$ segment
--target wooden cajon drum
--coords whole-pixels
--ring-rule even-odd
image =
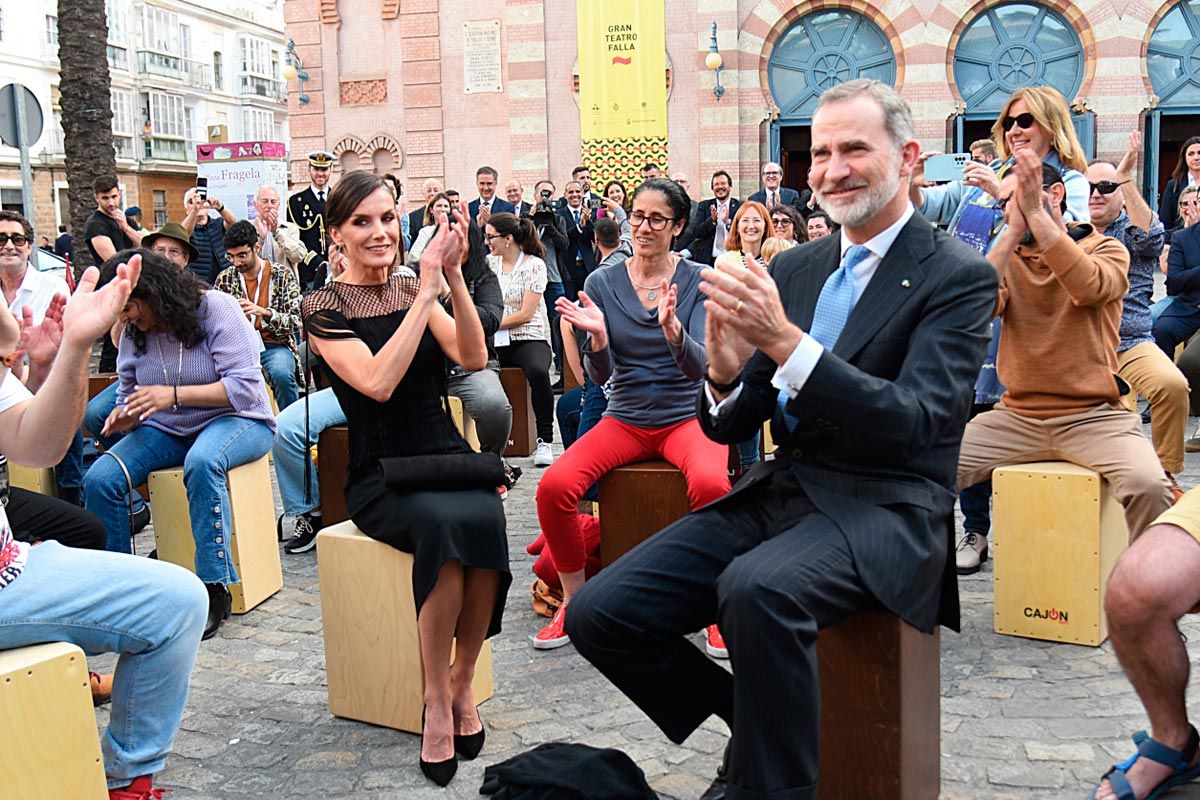
[[[576,379],[576,375],[573,369],[564,361],[562,372],[563,386],[564,393],[576,388],[583,386],[580,381]]]
[[[91,400],[106,389],[113,383],[117,382],[119,379],[118,373],[99,373],[88,376],[88,399]]]
[[[279,591],[283,585],[282,571],[276,532],[268,460],[264,457],[232,469],[226,474],[232,519],[227,521],[230,548],[239,581],[229,586],[233,613],[243,615]],[[183,467],[153,471],[148,480],[154,532],[159,558],[195,571],[195,543],[191,527],[188,499],[183,479]]]
[[[925,635],[888,612],[860,612],[820,632],[818,639],[818,658],[821,686],[820,784],[818,796],[822,800],[860,800],[864,798],[894,798],[898,800],[924,800],[938,797],[940,778],[940,640],[937,632]]]
[[[531,455],[536,448],[537,435],[536,430],[536,419],[532,408],[530,391],[524,372],[518,368],[502,368],[501,373],[501,382],[512,409],[512,422],[508,444],[504,452],[505,456],[525,457]]]
[[[1039,462],[999,468],[993,474],[994,537],[991,545],[994,564],[994,626],[996,633],[1097,646],[1107,638],[1107,623],[1103,608],[1109,574],[1129,541],[1123,510],[1096,472],[1065,462]]]
[[[52,497],[58,497],[58,487],[54,473],[53,468],[33,468],[17,464],[9,460],[8,465],[10,486],[14,486],[32,492]]]
[[[0,652],[0,730],[4,731],[0,748],[0,773],[3,777],[4,797],[21,798],[79,798],[83,800],[101,800],[107,797],[106,780],[84,653],[81,649],[68,643],[56,642]]]
[[[414,733],[421,733],[424,687],[416,609],[412,586],[413,556],[369,538],[348,521],[321,530],[317,537],[317,554],[330,710],[333,715]],[[490,698],[494,692],[491,644],[485,641],[477,663],[473,691],[478,704]]]
[[[681,472],[668,462],[659,460],[634,463],[614,469],[599,480],[599,502],[603,512],[600,517],[602,567],[607,567],[629,550],[687,513],[691,511],[686,482]]]
[[[474,419],[466,414],[461,399],[452,395],[446,398],[450,415],[456,428],[473,450],[479,453],[480,447]]]
[[[347,520],[349,516],[346,506],[345,493],[348,471],[348,428],[344,425],[327,428],[319,434],[318,445],[317,473],[323,522],[327,526]]]

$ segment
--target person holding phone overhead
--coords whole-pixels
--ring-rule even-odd
[[[950,234],[986,255],[1005,227],[1005,215],[998,203],[1000,181],[1013,168],[1015,152],[1028,148],[1062,175],[1065,194],[1064,223],[1090,222],[1086,157],[1077,137],[1066,102],[1052,86],[1022,88],[1013,93],[993,125],[992,132],[1000,158],[990,166],[971,161],[963,167],[963,179],[934,187],[924,187],[923,163],[933,154],[924,153],[909,183],[910,199],[929,221],[945,227]],[[956,546],[956,565],[960,574],[974,574],[986,558],[991,488],[990,479],[960,492],[960,502],[965,516],[964,533]],[[993,322],[992,341],[976,383],[972,416],[990,410],[1005,390],[997,378],[996,361],[1001,325],[998,320]]]

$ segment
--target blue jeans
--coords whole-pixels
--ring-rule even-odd
[[[199,579],[173,564],[111,553],[72,549],[49,540],[32,548],[24,572],[0,593],[0,650],[56,641],[73,643],[90,655],[112,652],[120,654],[115,671],[110,721],[101,743],[109,789],[126,785],[135,777],[161,772],[182,718],[190,680],[208,608],[208,597]]]
[[[744,472],[760,461],[760,449],[761,431],[755,434],[751,439],[737,444],[740,467]]]
[[[1172,303],[1173,299],[1172,297],[1168,296],[1152,304],[1150,308],[1152,326],[1158,319],[1166,308]]]
[[[115,434],[111,436],[102,436],[101,432],[108,417],[116,406],[119,382],[114,382],[90,400],[87,404],[83,420],[83,427],[108,450],[121,438],[124,434]]]
[[[562,336],[559,321],[560,316],[556,310],[555,303],[558,298],[564,296],[564,287],[562,282],[547,282],[543,295],[550,326],[551,341],[554,363],[557,370],[561,373],[563,368],[563,347]]]
[[[582,405],[578,425],[577,438],[581,437],[593,428],[603,416],[607,407],[607,399],[602,388],[593,383],[585,374]],[[598,482],[591,486],[583,496],[583,500],[598,501]]]
[[[75,435],[64,457],[55,467],[55,476],[58,486],[66,488],[81,488],[83,477],[83,455],[84,447],[82,429],[76,431]]]
[[[281,411],[296,402],[299,393],[296,375],[296,360],[291,350],[283,344],[267,344],[260,355],[260,360],[274,395],[276,403]]]
[[[556,404],[556,416],[564,448],[569,448],[578,438],[579,422],[582,410],[583,387],[576,387],[561,394]]]
[[[88,402],[85,411],[82,427],[106,449],[109,449],[125,435],[122,433],[116,433],[110,436],[103,436],[99,433],[103,428],[105,422],[116,406],[118,382],[114,382],[107,387]],[[133,508],[136,512],[144,506],[145,500],[137,493],[133,492]]]
[[[230,415],[212,420],[197,434],[185,437],[169,434],[145,424],[126,434],[114,447],[96,460],[84,479],[85,507],[100,518],[106,528],[108,551],[128,553],[131,547],[130,526],[125,499],[129,490],[125,476],[113,453],[123,461],[135,486],[145,481],[150,472],[182,465],[189,504],[189,514],[196,547],[195,572],[205,584],[230,584],[238,580],[231,556],[227,531],[231,512],[226,480],[228,470],[264,456],[270,448],[273,434],[267,422]]]
[[[284,513],[290,516],[297,516],[317,508],[320,503],[316,468],[312,463],[305,434],[305,402],[296,402],[280,413],[276,420],[277,427],[272,448],[275,467]],[[321,432],[329,427],[346,424],[346,418],[332,389],[328,388],[308,394],[310,440],[315,443]],[[308,463],[308,500],[305,491],[305,467]]]

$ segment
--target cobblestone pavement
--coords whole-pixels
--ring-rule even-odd
[[[727,734],[722,722],[710,720],[682,746],[674,746],[570,647],[548,652],[532,651],[528,639],[544,622],[529,609],[530,558],[523,550],[538,532],[533,499],[539,473],[527,458],[514,460],[526,472],[506,502],[513,576],[502,633],[494,642],[496,696],[480,708],[489,733],[484,753],[476,762],[461,762],[458,776],[447,790],[435,789],[417,770],[419,737],[334,717],[328,712],[315,553],[284,557],[285,589],[249,614],[228,620],[216,638],[201,645],[185,719],[161,783],[174,789],[172,800],[198,800],[259,797],[404,799],[477,797],[484,768],[546,741],[572,741],[623,749],[644,769],[652,786],[665,798],[696,799],[714,775]],[[1144,713],[1108,646],[1092,648],[995,635],[992,630],[992,577],[990,560],[980,574],[962,579],[963,633],[942,632],[942,797],[947,798],[1085,798],[1107,766],[1133,752],[1127,735],[1146,726]],[[1194,662],[1200,660],[1200,621],[1190,617],[1183,626]],[[1200,456],[1190,455],[1181,481],[1187,489],[1200,481]],[[139,538],[139,552],[149,552],[153,538],[145,531]],[[93,668],[112,669],[112,657],[94,660]],[[1167,796],[1200,798],[1199,787]]]

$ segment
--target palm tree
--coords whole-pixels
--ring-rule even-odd
[[[115,152],[113,144],[110,99],[110,79],[107,57],[107,25],[105,0],[58,0],[58,16],[61,107],[71,226],[77,237],[81,236],[86,220],[96,206],[91,187],[92,181],[100,176],[116,176]],[[74,251],[76,274],[92,262],[87,246],[77,246]]]

